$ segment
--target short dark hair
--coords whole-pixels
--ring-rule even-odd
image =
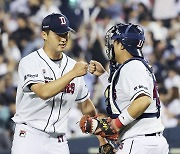
[[[42,30],[45,32],[48,34],[49,34],[50,30]]]

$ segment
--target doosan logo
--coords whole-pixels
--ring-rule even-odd
[[[38,74],[28,74],[24,76],[24,80],[26,80],[28,77],[33,78],[38,77]]]

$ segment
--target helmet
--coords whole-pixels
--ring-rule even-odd
[[[110,28],[107,32],[105,38],[105,45],[107,48],[106,52],[109,59],[112,60],[116,57],[115,56],[113,44],[114,40],[116,40],[121,43],[124,47],[131,55],[135,57],[139,57],[143,58],[142,49],[143,45],[145,41],[144,32],[142,28],[138,25],[130,24],[132,23],[126,24],[124,24],[120,23]]]

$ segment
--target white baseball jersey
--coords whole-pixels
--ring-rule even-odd
[[[67,129],[67,121],[68,113],[70,110],[73,103],[82,102],[89,98],[89,92],[85,84],[83,77],[78,77],[73,79],[64,89],[64,90],[55,96],[47,100],[43,100],[37,96],[34,92],[29,89],[28,85],[35,83],[45,83],[50,82],[59,78],[68,72],[72,69],[76,62],[72,59],[63,53],[63,57],[61,61],[61,64],[57,64],[52,61],[45,53],[42,48],[37,51],[35,51],[22,59],[20,62],[18,71],[20,79],[17,92],[16,105],[16,113],[12,119],[16,123],[25,123],[29,126],[49,133],[66,133]]]
[[[152,98],[152,101],[148,108],[146,109],[145,113],[156,113],[157,111],[156,101],[153,98],[153,94],[154,84],[153,80],[152,75],[150,72],[142,62],[138,60],[132,60],[125,64],[120,71],[120,73],[119,77],[115,86],[116,102],[121,112],[125,111],[135,99],[136,98],[141,94],[143,94],[147,95]],[[121,140],[132,137],[140,135],[148,134],[157,132],[161,132],[164,130],[164,126],[162,124],[161,119],[156,117],[151,117],[153,118],[143,118],[140,120],[136,120],[128,125],[122,128],[120,134],[120,136]],[[113,77],[112,81],[114,79],[114,75]]]

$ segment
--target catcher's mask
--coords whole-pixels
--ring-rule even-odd
[[[113,42],[116,40],[121,43],[124,47],[131,55],[135,57],[139,57],[143,58],[142,49],[143,45],[145,41],[144,32],[142,28],[138,25],[130,24],[132,23],[126,24],[124,24],[120,23],[110,28],[107,32],[105,38],[105,45],[107,48],[106,53],[108,57],[110,60],[114,60],[115,56]]]

